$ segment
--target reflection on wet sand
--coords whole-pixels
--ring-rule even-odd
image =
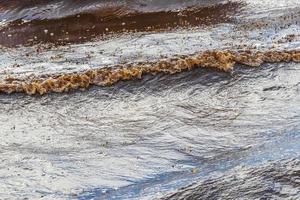
[[[121,9],[117,8],[76,14],[71,16],[55,19],[36,19],[32,21],[25,22],[21,19],[11,22],[8,26],[4,27],[0,30],[0,45],[12,47],[18,45],[31,45],[39,43],[48,43],[61,44],[78,43],[91,40],[97,37],[104,37],[110,34],[146,31],[158,31],[169,30],[174,28],[216,24],[230,21],[230,16],[236,13],[241,4],[232,2],[226,2],[228,3],[217,4],[209,6],[189,8],[183,10],[175,11],[145,12],[136,12],[123,15],[128,12]]]

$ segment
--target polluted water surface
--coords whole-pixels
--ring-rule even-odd
[[[0,199],[226,199],[300,199],[300,4],[298,0],[139,0],[44,0],[0,1],[0,159]]]

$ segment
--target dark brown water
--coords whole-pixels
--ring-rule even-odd
[[[160,31],[169,30],[180,27],[189,27],[228,22],[230,21],[230,16],[234,14],[241,5],[237,2],[215,3],[206,4],[195,1],[187,1],[186,4],[180,1],[170,1],[168,6],[164,3],[153,1],[149,1],[150,5],[146,2],[132,1],[110,1],[99,1],[82,2],[72,1],[54,1],[46,4],[45,2],[35,3],[25,1],[24,3],[17,3],[13,2],[7,3],[2,3],[3,11],[1,18],[7,21],[10,25],[1,29],[0,44],[5,46],[28,45],[43,43],[64,44],[88,41],[101,37],[107,37],[110,35],[125,32]],[[48,9],[41,9],[46,7]]]
[[[298,0],[255,1],[251,0],[219,1],[176,0],[162,1],[89,1],[71,0],[37,1],[25,0],[21,1],[0,1],[0,81],[1,89],[6,84],[34,85],[36,80],[54,80],[58,77],[67,77],[67,83],[86,83],[76,75],[96,71],[110,69],[106,76],[112,81],[119,79],[114,85],[104,87],[91,84],[88,88],[75,87],[73,91],[32,96],[22,93],[0,93],[0,199],[209,199],[299,199],[300,113],[300,67],[297,53],[291,57],[285,52],[300,52],[300,4]],[[124,72],[132,66],[138,66],[149,73],[132,78]],[[201,60],[198,65],[188,65],[198,55],[208,52],[220,52]],[[240,60],[231,57],[225,52],[236,52]],[[192,69],[179,70],[180,66],[193,66]],[[226,72],[215,66],[229,67]],[[112,79],[112,72],[122,71]],[[97,76],[93,80],[99,83],[101,77]],[[54,82],[54,88],[59,88],[58,82]],[[161,73],[151,73],[159,69]],[[129,80],[119,78],[127,76]]]

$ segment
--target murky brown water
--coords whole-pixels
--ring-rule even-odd
[[[190,7],[184,10],[180,9],[175,11],[159,10],[155,12],[151,12],[146,10],[131,10],[129,4],[122,5],[117,4],[110,7],[102,7],[91,10],[81,10],[61,18],[49,16],[50,19],[34,19],[27,22],[22,18],[12,21],[8,27],[2,29],[2,33],[0,43],[6,46],[29,45],[49,42],[55,44],[81,43],[85,41],[89,41],[96,38],[102,37],[102,39],[113,34],[147,31],[148,32],[169,30],[180,27],[189,27],[213,24],[230,21],[230,17],[241,6],[237,3],[228,2],[223,4],[210,5],[202,7]],[[76,6],[74,4],[68,6]]]
[[[0,1],[0,87],[0,135],[0,199],[155,199],[253,199],[300,198],[299,178],[300,134],[300,70],[299,66],[300,36],[300,4],[299,0],[253,1],[244,0],[222,1],[171,0],[167,1],[83,1],[71,0],[35,1]]]

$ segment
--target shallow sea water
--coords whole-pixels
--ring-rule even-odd
[[[274,63],[264,65],[258,68],[251,68],[239,65],[229,72],[200,68],[173,75],[148,75],[139,80],[120,82],[110,87],[92,87],[87,90],[65,93],[30,96],[23,94],[0,94],[0,199],[161,199],[253,199],[262,198],[271,199],[300,199],[300,63]],[[95,37],[90,40],[67,45],[36,44],[13,47],[7,47],[5,42],[1,43],[0,66],[0,75],[1,81],[7,76],[24,77],[75,72],[107,66],[114,66],[121,63],[154,62],[161,58],[171,58],[177,55],[188,55],[207,50],[217,49],[243,50],[253,46],[262,51],[269,49],[280,50],[299,49],[300,34],[299,15],[300,4],[297,0],[257,1],[231,1],[240,5],[224,20],[208,25],[178,28],[156,32],[139,31],[134,33],[120,33],[105,39]],[[168,5],[162,4],[158,1],[149,1],[149,5],[141,5],[139,1],[121,1],[139,6],[140,11],[185,9],[191,5],[196,5],[197,1],[174,1]],[[17,9],[12,9],[10,13],[1,12],[0,19],[13,20],[23,14]],[[57,5],[71,5],[72,11],[85,7],[75,1],[52,1]],[[24,3],[24,13],[34,13],[36,9],[30,7],[31,0]],[[227,1],[206,1],[202,6],[213,4],[227,4]],[[6,6],[4,1],[0,1],[0,11]],[[95,8],[90,0],[85,6]],[[295,35],[289,40],[282,40],[288,35]],[[45,1],[40,1],[40,6],[45,7]],[[5,39],[2,34],[0,41]]]

